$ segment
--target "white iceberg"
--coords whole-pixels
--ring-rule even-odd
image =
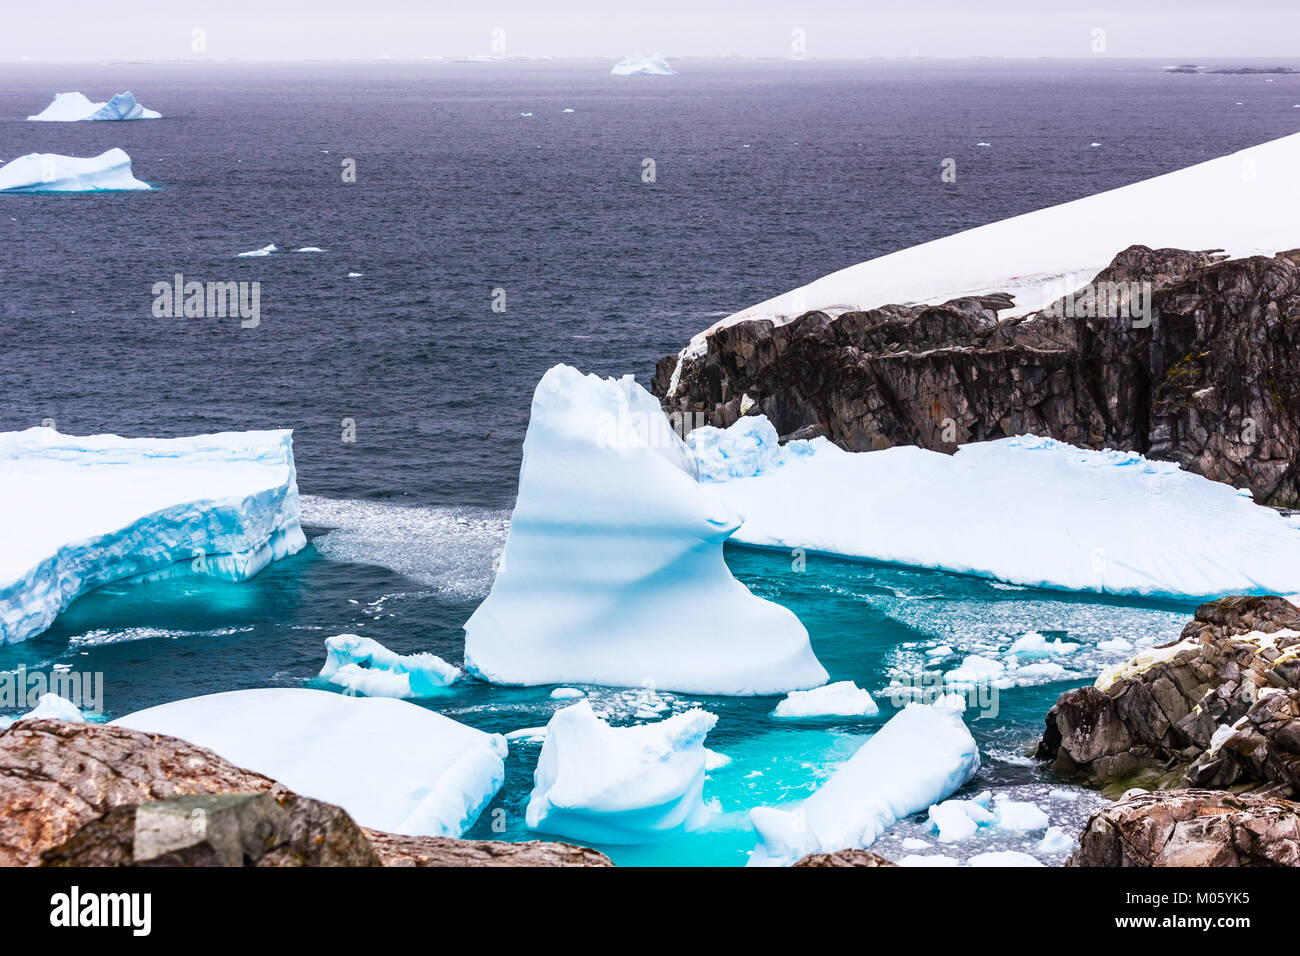
[[[896,714],[811,796],[791,810],[758,807],[749,812],[759,843],[749,860],[749,865],[790,865],[809,853],[868,847],[897,820],[938,803],[969,781],[979,769],[979,751],[962,717],[965,702],[954,694],[928,705],[913,702]]]
[[[680,833],[700,826],[711,814],[701,798],[708,756],[703,741],[718,719],[712,714],[697,708],[651,724],[613,728],[594,713],[588,700],[558,710],[549,723],[534,777],[535,783],[526,811],[528,828],[585,841],[607,844],[640,844]]]
[[[461,669],[428,652],[409,655],[399,655],[372,639],[352,634],[341,634],[326,639],[327,660],[320,673],[320,677],[353,693],[369,696],[393,697],[403,699],[432,697],[442,692],[459,678]]]
[[[96,157],[81,158],[49,153],[34,153],[21,156],[0,167],[0,193],[77,192],[137,190],[151,190],[151,185],[133,177],[130,156],[120,148],[112,148]]]
[[[791,611],[755,596],[729,573],[722,546],[740,524],[712,487],[696,481],[698,466],[653,397],[631,378],[603,379],[560,364],[547,372],[535,390],[523,453],[518,498],[492,592],[466,623],[465,666],[470,673],[499,684],[602,684],[728,695],[777,694],[821,685],[828,676],[812,652],[806,630]]]
[[[0,644],[19,642],[42,631],[80,594],[105,584],[140,575],[190,570],[231,581],[248,579],[272,561],[298,551],[307,543],[299,524],[299,504],[290,430],[233,432],[174,439],[132,439],[109,435],[74,437],[43,427],[0,434],[0,585]]]
[[[99,121],[153,119],[162,118],[160,113],[145,108],[138,103],[130,91],[115,94],[108,102],[93,102],[80,92],[57,93],[52,102],[39,114],[28,116],[29,121]]]
[[[828,716],[873,716],[879,713],[879,708],[868,691],[858,687],[853,681],[840,681],[807,691],[794,691],[778,703],[771,715],[778,718],[790,718]]]
[[[743,418],[729,429],[697,428],[687,436],[705,481],[712,481],[729,507],[746,517],[733,542],[781,550],[796,549],[986,577],[1016,585],[1113,594],[1197,600],[1242,593],[1293,593],[1300,578],[1300,531],[1270,508],[1257,505],[1229,486],[1182,470],[1176,463],[1150,460],[1135,452],[1082,449],[1042,437],[1023,436],[963,445],[953,456],[906,445],[859,454],[844,451],[823,438],[788,442],[777,455],[750,456],[754,432],[761,428],[774,438],[771,424],[759,416],[760,424]],[[739,461],[757,461],[750,476],[739,477]]]
[[[672,68],[661,54],[656,53],[648,56],[634,55],[626,57],[616,63],[610,71],[610,75],[620,76],[639,75],[675,75],[676,71]]]
[[[79,708],[72,702],[54,693],[45,693],[39,697],[36,707],[20,717],[0,717],[0,731],[6,730],[19,720],[42,719],[55,719],[82,724],[86,720]]]
[[[502,785],[507,744],[500,735],[482,732],[412,703],[386,698],[362,698],[301,687],[234,691],[186,699],[133,713],[112,722],[131,729],[174,736],[210,749],[235,764],[269,776],[301,794],[342,806],[361,826],[402,834],[458,837],[471,825]]]
[[[1134,244],[1197,250],[1224,249],[1231,257],[1274,254],[1300,245],[1300,234],[1293,216],[1278,212],[1300,210],[1300,178],[1293,173],[1300,160],[1300,132],[1149,180],[964,231],[854,265],[728,316],[692,339],[682,355],[703,355],[706,338],[714,329],[750,319],[769,319],[780,325],[809,310],[872,309],[886,304],[941,303],[958,297],[1008,291],[1016,296],[1016,315],[1036,311],[1091,281],[1122,250]]]
[[[270,244],[259,249],[238,253],[236,257],[264,257],[272,254],[278,251],[278,247],[274,244]]]

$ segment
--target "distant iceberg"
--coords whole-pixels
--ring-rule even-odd
[[[788,810],[760,807],[749,811],[759,842],[749,861],[751,866],[788,866],[809,853],[868,847],[899,819],[939,803],[970,780],[980,768],[978,749],[962,717],[964,702],[958,695],[950,695],[930,704],[910,703],[881,728],[808,799]]]
[[[704,481],[713,483],[729,507],[747,517],[731,540],[764,548],[795,549],[980,576],[1022,586],[1200,601],[1238,593],[1294,593],[1300,585],[1300,529],[1230,486],[1184,471],[1176,463],[1146,459],[1140,453],[1081,449],[1048,438],[1023,436],[962,445],[954,456],[907,445],[860,453],[846,452],[823,438],[777,445],[775,428],[762,416],[746,416],[725,431],[707,425],[688,434]],[[1068,653],[1071,647],[1042,645],[1041,652]],[[1029,653],[1032,641],[1021,640],[1014,650]]]
[[[608,844],[639,844],[688,831],[702,824],[710,814],[701,797],[708,757],[703,741],[718,717],[698,708],[658,722],[615,729],[595,714],[586,700],[557,711],[547,726],[526,816],[528,828],[580,840]]]
[[[236,257],[264,257],[272,254],[278,251],[278,247],[274,244],[270,244],[259,249],[238,253]]]
[[[236,765],[270,776],[298,793],[342,806],[361,826],[402,834],[458,837],[470,826],[502,786],[507,743],[500,735],[486,733],[409,702],[383,698],[361,698],[301,687],[231,691],[182,700],[132,713],[112,723],[140,731],[174,736],[212,750]]]
[[[290,431],[233,432],[174,439],[131,439],[110,435],[79,437],[63,435],[50,428],[0,433],[0,592],[0,644],[19,642],[44,630],[79,595],[100,586],[131,577],[186,569],[231,581],[248,579],[274,560],[299,551],[307,543],[299,524],[298,495]]]
[[[372,639],[352,634],[342,634],[326,639],[327,660],[319,676],[329,682],[361,695],[401,698],[426,698],[440,693],[457,680],[461,673],[459,668],[430,653],[399,655]]]
[[[130,91],[115,94],[108,102],[93,102],[80,92],[57,93],[53,100],[40,114],[28,116],[28,121],[97,121],[155,119],[161,118],[161,113],[145,108],[139,104]]]
[[[741,523],[711,486],[697,481],[698,465],[652,396],[631,378],[604,379],[558,364],[545,374],[535,390],[524,448],[517,501],[500,566],[490,594],[466,623],[466,669],[485,680],[505,684],[602,684],[728,695],[774,694],[819,686],[828,676],[813,654],[806,630],[790,610],[757,597],[732,576],[723,559],[723,545]]]
[[[130,156],[120,148],[113,148],[96,157],[81,158],[45,153],[33,153],[18,157],[0,167],[0,193],[79,192],[133,190],[151,190],[151,185],[133,177]]]
[[[626,57],[614,65],[610,71],[610,75],[620,76],[639,75],[676,75],[675,71],[661,54],[657,53],[649,56],[635,55]]]

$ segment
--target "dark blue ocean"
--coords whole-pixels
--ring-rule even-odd
[[[291,427],[311,547],[240,585],[185,578],[112,587],[81,598],[45,635],[0,651],[0,668],[65,666],[105,673],[107,717],[173,699],[244,687],[301,685],[320,669],[326,635],[361,632],[403,653],[426,649],[459,664],[463,623],[487,591],[512,504],[532,387],[555,362],[647,382],[655,362],[721,316],[850,264],[966,228],[1142,179],[1298,131],[1300,77],[1166,75],[1160,62],[1088,61],[681,62],[678,77],[610,77],[602,61],[464,63],[3,65],[0,69],[0,162],[34,151],[86,156],[121,146],[156,192],[0,197],[0,431],[54,421],[62,432],[170,436],[233,429]],[[1091,645],[1112,637],[1163,639],[1177,633],[1190,609],[1012,589],[956,576],[816,558],[798,575],[782,556],[730,549],[731,568],[757,592],[794,609],[834,679],[852,679],[875,693],[941,643],[961,654],[995,650],[1029,629]],[[771,701],[662,696],[670,711],[701,702],[722,717],[708,746],[733,758],[705,787],[723,812],[716,829],[660,846],[611,850],[620,863],[740,864],[753,844],[742,811],[804,795],[893,711],[885,697],[879,718],[775,725]],[[991,787],[1040,802],[1072,834],[1098,798],[1047,796],[1061,787],[1023,757],[1053,699],[1106,661],[1089,651],[1071,680],[1004,691],[999,715],[972,722],[985,762],[969,793]],[[179,273],[188,279],[261,282],[261,320],[154,318],[152,286]],[[469,681],[431,707],[493,732],[542,725],[556,706],[545,689],[501,689]],[[166,118],[155,123],[25,123],[58,92],[78,89],[99,100],[125,88]],[[519,839],[538,744],[512,743],[505,788],[470,835]],[[633,719],[644,691],[592,690],[618,723]],[[902,838],[928,838],[916,819],[891,830],[878,848],[900,856]],[[1030,839],[989,838],[962,853],[1009,845],[1033,851]],[[259,259],[236,255],[274,242],[283,252]],[[957,160],[957,182],[940,181],[943,159]],[[655,160],[655,183],[642,182],[643,160]],[[356,442],[343,442],[343,419],[355,421]],[[343,161],[355,160],[356,182],[343,182]],[[494,290],[504,290],[505,312],[493,311]]]

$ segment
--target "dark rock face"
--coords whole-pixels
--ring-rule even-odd
[[[848,849],[827,853],[816,853],[803,857],[792,865],[795,867],[896,867],[897,864],[868,850],[860,849]]]
[[[1135,784],[1153,788],[1187,786],[1247,789],[1285,797],[1300,794],[1300,635],[1300,609],[1277,596],[1237,596],[1201,605],[1176,642],[1141,653],[1116,673],[1108,686],[1076,688],[1063,694],[1047,715],[1045,732],[1037,750],[1037,758],[1052,761],[1056,770],[1114,791]],[[1214,746],[1215,733],[1224,725],[1233,729]]]
[[[0,865],[101,866],[221,865],[294,866],[610,866],[608,858],[593,850],[548,841],[517,844],[407,836],[362,829],[339,807],[300,796],[272,779],[235,766],[214,753],[176,738],[103,725],[37,720],[19,722],[0,734]]]
[[[1255,795],[1235,795],[1218,790],[1184,789],[1157,792],[1137,791],[1093,814],[1065,865],[1075,867],[1169,867],[1300,866],[1300,803]]]
[[[997,315],[1012,306],[1006,294],[961,299],[935,306],[890,306],[832,316],[811,311],[782,326],[758,319],[719,329],[709,337],[705,355],[684,361],[676,389],[670,392],[677,355],[660,361],[651,387],[667,411],[695,413],[706,423],[725,428],[739,417],[745,395],[784,437],[823,434],[847,450],[860,451],[909,444],[952,453],[958,444],[1032,432],[1081,446],[1130,450],[1172,461],[1207,477],[1251,489],[1260,503],[1294,507],[1300,498],[1300,251],[1227,262],[1211,253],[1134,246],[1121,252],[1082,294],[1062,299],[1055,309],[999,322]],[[1139,319],[1105,308],[1073,308],[1094,291],[1120,283],[1151,283],[1148,307]]]

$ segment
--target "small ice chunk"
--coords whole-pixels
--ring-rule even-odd
[[[237,254],[237,257],[264,257],[278,251],[278,247],[273,243],[258,249]]]
[[[1039,633],[1034,631],[1029,631],[1013,642],[1008,653],[1027,658],[1037,658],[1074,653],[1082,646],[1077,643],[1072,643],[1061,640],[1049,640]]]
[[[1049,818],[1046,812],[1033,803],[1007,800],[999,800],[996,805],[996,825],[998,829],[1020,832],[1029,832],[1046,829],[1049,824]]]
[[[1056,855],[1068,853],[1073,849],[1075,841],[1060,826],[1049,826],[1042,841],[1038,844],[1038,852],[1047,855]]]
[[[554,700],[563,700],[581,698],[586,696],[585,691],[578,688],[568,687],[557,687],[550,693],[550,698]]]
[[[1011,850],[985,852],[972,857],[967,862],[967,866],[976,867],[1041,867],[1046,866],[1041,861],[1027,853]]]
[[[826,716],[873,716],[879,713],[879,708],[867,690],[858,687],[853,681],[840,681],[807,691],[794,691],[777,704],[771,716],[782,718]]]
[[[461,670],[429,652],[401,656],[372,639],[352,634],[340,634],[326,639],[327,660],[320,673],[320,677],[351,692],[371,697],[426,698],[442,692],[460,677]]]
[[[932,844],[925,840],[913,837],[903,838],[902,844],[902,848],[908,850],[922,850],[931,848]]]

